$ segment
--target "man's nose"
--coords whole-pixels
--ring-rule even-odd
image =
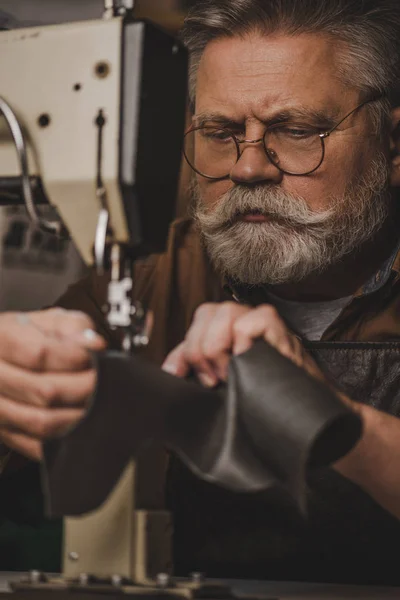
[[[283,175],[281,171],[271,162],[265,152],[262,140],[248,140],[241,149],[241,156],[233,168],[230,173],[230,178],[234,183],[241,184],[252,184],[260,182],[268,182],[276,184],[281,182]]]

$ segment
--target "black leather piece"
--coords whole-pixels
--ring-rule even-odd
[[[91,408],[86,417],[77,427],[62,438],[48,442],[45,446],[44,478],[49,516],[74,515],[93,510],[105,500],[131,456],[136,456],[142,447],[154,439],[170,447],[186,462],[194,473],[208,482],[216,483],[236,492],[259,492],[278,486],[286,489],[301,509],[305,510],[307,466],[326,465],[349,451],[360,437],[361,425],[359,418],[345,407],[328,388],[315,380],[264,342],[259,341],[247,352],[231,361],[227,388],[210,391],[195,383],[181,380],[135,358],[116,353],[100,354],[97,358],[98,384]]]
[[[197,479],[177,458],[171,461],[168,477],[168,506],[174,516],[174,561],[176,573],[183,576],[194,568],[206,572],[211,576],[279,580],[323,581],[340,583],[400,585],[400,573],[398,556],[400,541],[400,522],[382,508],[362,490],[330,468],[324,467],[310,470],[308,474],[307,519],[301,522],[287,499],[278,489],[261,494],[231,494],[226,490]],[[358,343],[314,342],[306,345],[329,378],[353,398],[400,417],[400,343]]]

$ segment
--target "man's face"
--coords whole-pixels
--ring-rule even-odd
[[[198,221],[203,231],[210,254],[218,268],[230,276],[248,283],[279,283],[298,280],[338,259],[368,237],[381,226],[386,216],[387,151],[374,133],[366,108],[362,108],[347,119],[325,142],[325,159],[320,168],[309,176],[291,176],[280,172],[266,157],[262,144],[244,144],[240,158],[226,179],[216,182],[197,176]],[[208,125],[224,125],[243,139],[256,140],[262,137],[266,127],[282,117],[301,125],[328,130],[361,102],[359,92],[341,83],[338,73],[335,48],[331,40],[321,35],[269,36],[254,32],[243,37],[215,40],[206,47],[198,71],[194,125],[200,120]],[[353,222],[354,232],[347,231]],[[254,211],[261,213],[255,218]]]

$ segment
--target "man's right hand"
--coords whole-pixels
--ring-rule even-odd
[[[105,348],[105,341],[93,331],[93,322],[85,314],[61,309],[50,310],[28,313],[5,313],[0,316],[0,442],[32,459],[38,460],[42,458],[42,440],[62,433],[81,419],[84,414],[96,382],[96,375],[91,363],[90,351],[97,351]]]

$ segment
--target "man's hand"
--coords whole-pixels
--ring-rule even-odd
[[[197,309],[193,322],[183,342],[169,354],[163,365],[163,369],[180,377],[185,377],[192,368],[202,384],[212,388],[220,381],[226,381],[228,372],[228,365],[231,356],[243,353],[251,347],[255,339],[262,338],[282,354],[307,371],[312,376],[323,379],[322,374],[313,360],[305,351],[300,341],[288,328],[274,307],[270,305],[264,305],[254,308],[230,302],[218,304],[204,304]]]
[[[40,460],[42,456],[41,441],[64,431],[77,422],[84,414],[88,399],[94,390],[95,382],[95,372],[92,368],[89,351],[96,351],[105,348],[105,341],[93,331],[93,324],[89,317],[79,312],[66,311],[62,309],[49,309],[51,310],[29,313],[6,313],[0,316],[0,441],[10,448],[16,450],[27,457]]]
[[[192,325],[183,343],[170,353],[163,365],[164,370],[181,377],[186,376],[190,369],[194,370],[202,383],[207,386],[213,386],[221,380],[226,380],[228,363],[232,354],[239,354],[249,349],[256,338],[262,338],[280,352],[315,377],[324,380],[323,375],[312,359],[305,351],[300,341],[287,327],[273,307],[265,305],[255,308],[251,308],[231,303],[202,305],[197,311]],[[364,404],[353,401],[345,395],[333,390],[348,407],[359,414],[363,422],[363,436],[355,448],[333,466],[340,473],[358,485],[388,511],[400,520],[400,419],[384,413]]]

